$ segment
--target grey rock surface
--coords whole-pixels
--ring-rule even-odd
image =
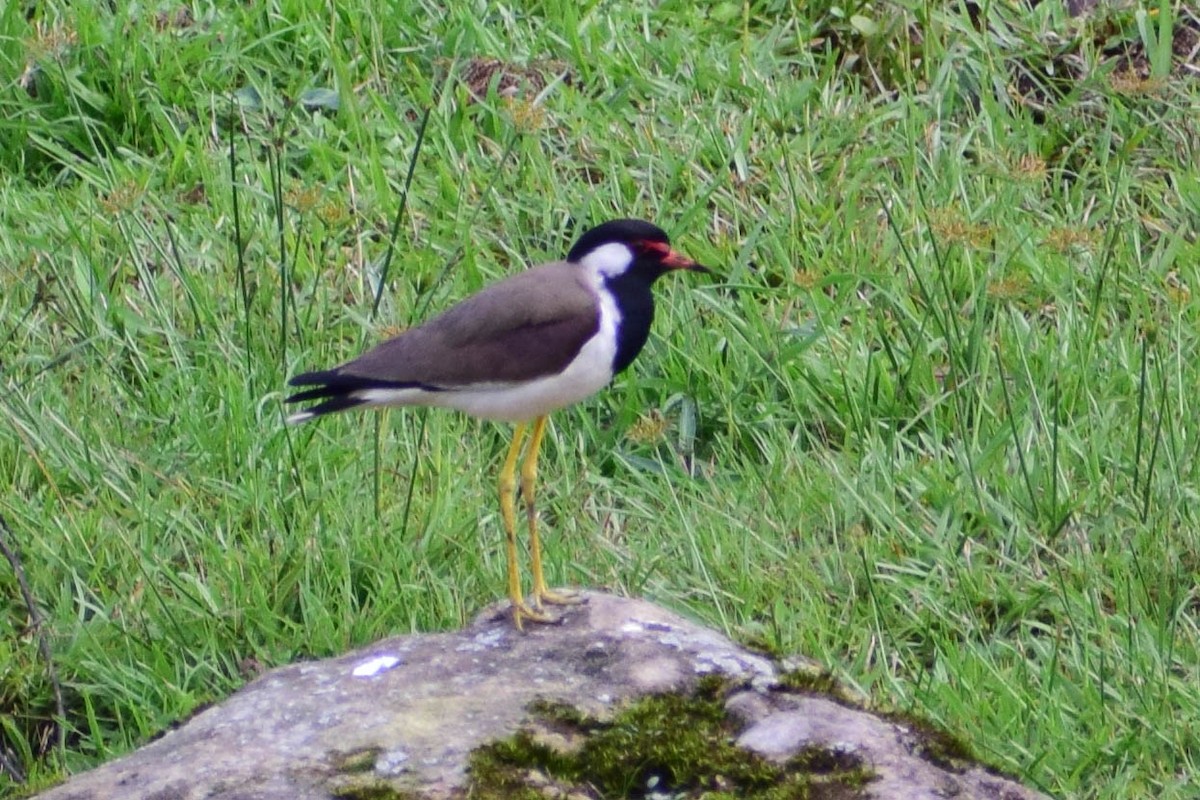
[[[742,649],[724,637],[648,602],[587,592],[587,604],[567,609],[561,626],[531,625],[525,634],[517,633],[503,608],[487,612],[463,631],[392,638],[335,659],[279,667],[140,750],[71,780],[39,796],[49,800],[155,800],[205,798],[228,800],[320,799],[360,796],[365,785],[406,797],[449,798],[466,796],[469,781],[468,758],[477,747],[511,736],[530,724],[530,704],[537,700],[564,703],[595,719],[609,718],[625,703],[650,694],[689,690],[706,674],[728,678],[727,710],[736,727],[740,747],[781,763],[800,751],[813,747],[853,755],[872,776],[857,792],[860,797],[1025,800],[1043,796],[977,767],[929,758],[918,730],[824,698],[781,689],[778,667],[768,659]]]

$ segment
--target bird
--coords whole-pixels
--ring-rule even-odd
[[[354,359],[327,370],[306,372],[292,377],[288,385],[306,388],[285,398],[287,403],[317,402],[287,417],[291,425],[354,408],[416,406],[450,408],[477,418],[515,424],[513,438],[499,473],[497,487],[506,540],[507,586],[515,627],[523,632],[523,622],[552,623],[561,619],[547,612],[546,605],[568,606],[581,602],[577,593],[551,591],[544,579],[535,497],[538,457],[549,414],[593,395],[631,365],[647,341],[654,313],[653,283],[662,275],[677,270],[711,273],[706,267],[672,249],[668,235],[654,223],[636,219],[614,219],[583,232],[563,259],[529,268],[490,285],[421,324],[380,343]],[[527,432],[528,442],[519,477],[529,535],[531,586],[528,603],[523,596],[517,553],[515,497],[518,461]]]

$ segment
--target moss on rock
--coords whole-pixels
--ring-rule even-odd
[[[684,798],[767,800],[810,797],[814,800],[846,800],[862,796],[862,788],[873,775],[853,754],[812,747],[779,765],[736,746],[737,724],[724,709],[725,683],[719,678],[702,680],[692,692],[659,694],[643,698],[617,711],[611,720],[600,721],[566,705],[541,702],[530,708],[534,720],[517,734],[477,750],[472,756],[470,796],[487,800],[532,800],[549,795],[637,799],[653,792]],[[578,743],[565,748],[551,743],[565,740]],[[555,731],[559,736],[546,737],[538,731]]]

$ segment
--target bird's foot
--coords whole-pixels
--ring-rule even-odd
[[[513,611],[514,624],[518,631],[524,631],[523,622],[527,621],[542,624],[558,624],[562,621],[559,617],[548,614],[541,610],[540,606],[535,599],[535,604],[533,608],[523,602],[514,603],[512,607]]]
[[[583,604],[587,601],[578,593],[570,590],[558,592],[543,587],[533,591],[532,596],[536,608],[540,609],[543,604],[566,606]]]

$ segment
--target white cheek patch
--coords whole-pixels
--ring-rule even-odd
[[[581,263],[590,273],[608,278],[616,277],[626,272],[633,262],[634,254],[628,246],[620,243],[613,242],[601,246],[593,250],[581,259]]]

